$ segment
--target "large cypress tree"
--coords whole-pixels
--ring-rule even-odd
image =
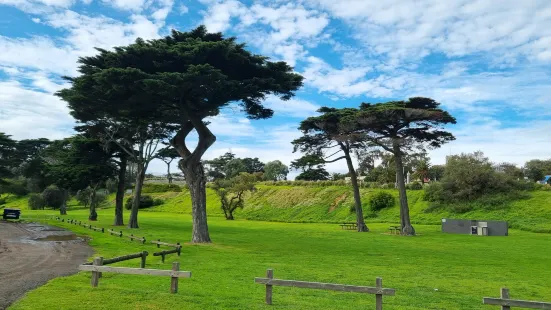
[[[110,51],[98,49],[99,55],[80,59],[82,76],[72,80],[73,85],[80,85],[79,92],[73,94],[70,106],[75,112],[84,106],[100,108],[103,114],[97,116],[119,120],[140,120],[159,127],[177,126],[177,132],[171,142],[182,158],[179,165],[183,171],[191,193],[193,222],[192,242],[210,242],[206,213],[206,194],[204,169],[200,160],[216,139],[204,119],[220,114],[221,109],[231,104],[239,105],[248,118],[255,119],[270,118],[274,111],[263,106],[262,102],[269,93],[280,97],[285,100],[291,98],[296,90],[302,86],[302,76],[293,73],[293,69],[284,62],[270,62],[266,57],[253,54],[245,49],[245,45],[237,43],[235,38],[226,38],[220,33],[208,33],[205,27],[201,26],[189,32],[172,31],[171,35],[164,38],[147,41],[139,39],[133,44]],[[198,145],[191,151],[185,140],[194,129],[198,135]]]

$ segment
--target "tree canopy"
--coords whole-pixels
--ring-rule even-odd
[[[275,160],[275,161],[268,162],[264,167],[264,179],[272,181],[286,180],[289,170],[287,166],[280,161],[279,160]]]

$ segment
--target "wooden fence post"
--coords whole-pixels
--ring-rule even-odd
[[[100,266],[104,266],[103,265],[104,258],[103,257],[99,257],[100,261]],[[98,278],[102,278],[102,273],[100,272],[98,272]]]
[[[160,244],[158,242],[157,244],[157,248],[160,248]],[[156,240],[159,242],[160,242],[160,239]]]
[[[99,277],[100,273],[95,271],[92,271],[91,283],[92,287],[97,287],[99,282]],[[94,257],[93,265],[96,266],[100,266],[102,265],[103,257],[96,257],[95,259]]]
[[[123,232],[121,230],[120,233],[119,237],[122,237],[123,236]]]
[[[509,289],[507,288],[501,288],[501,298],[504,299],[508,299],[510,298],[509,293]],[[501,309],[504,310],[509,310],[512,308],[509,306],[502,306]]]
[[[146,260],[146,256],[147,258],[148,253],[147,251],[143,251],[142,253],[141,262],[141,268],[145,268]]]
[[[171,293],[177,293],[178,289],[178,277],[171,277]],[[173,262],[172,270],[175,271],[179,271],[179,262]]]
[[[272,294],[273,286],[268,284],[266,284],[266,296],[265,298],[266,304],[271,305],[272,303]],[[269,279],[273,279],[273,271],[272,269],[268,269],[266,275],[267,278]]]
[[[382,310],[383,308],[383,295],[381,294],[376,294],[376,310]],[[376,279],[376,286],[379,291],[380,289],[382,294],[382,287],[383,289],[382,282],[382,278],[378,277]]]

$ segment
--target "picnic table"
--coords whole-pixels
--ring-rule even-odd
[[[340,224],[342,230],[356,230],[357,228],[357,223],[344,223]]]
[[[4,209],[3,216],[3,218],[4,220],[9,219],[19,219],[21,212],[21,210],[17,209]]]
[[[389,229],[391,234],[400,234],[401,230],[401,226],[397,225],[393,225],[392,227],[391,225]]]

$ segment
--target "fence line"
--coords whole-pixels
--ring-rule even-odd
[[[104,259],[102,262],[104,263],[101,265],[107,265],[119,262],[137,258],[141,258],[141,268],[145,268],[146,261],[146,257],[150,254],[146,251],[142,251],[142,252],[120,256],[109,259]],[[82,265],[93,265],[93,262],[87,262],[89,263],[85,263]]]
[[[266,285],[266,293],[265,300],[266,304],[271,305],[272,301],[273,286],[299,287],[300,288],[318,289],[338,291],[363,293],[376,295],[376,310],[382,310],[383,300],[383,295],[391,296],[395,296],[395,290],[390,288],[382,288],[382,278],[376,278],[376,287],[358,286],[326,283],[289,280],[273,279],[273,269],[268,269],[266,278],[255,278],[255,283]]]
[[[513,307],[527,308],[532,309],[542,309],[551,310],[551,303],[544,302],[538,301],[534,301],[516,300],[510,299],[509,292],[509,288],[501,288],[501,298],[497,298],[483,297],[483,304],[501,306],[501,310],[509,310]]]
[[[173,247],[179,247],[181,246],[180,243],[173,244],[164,242],[161,242],[159,238],[157,241],[151,241],[152,244],[156,244],[158,249],[159,247],[160,249],[160,245],[163,245]]]
[[[177,254],[179,257],[181,253],[181,246],[179,246],[175,249],[171,250],[167,250],[159,252],[153,253],[153,256],[161,256],[162,258],[162,262],[164,263],[166,254],[167,255],[170,254],[178,253]]]
[[[91,284],[92,287],[98,287],[101,274],[105,272],[122,274],[141,275],[163,276],[167,276],[171,277],[171,293],[177,293],[178,289],[178,278],[191,278],[191,272],[187,271],[179,271],[179,262],[174,262],[171,270],[144,269],[140,268],[113,267],[103,266],[103,257],[96,257],[94,260],[93,265],[80,265],[78,270],[85,271],[92,271]]]

